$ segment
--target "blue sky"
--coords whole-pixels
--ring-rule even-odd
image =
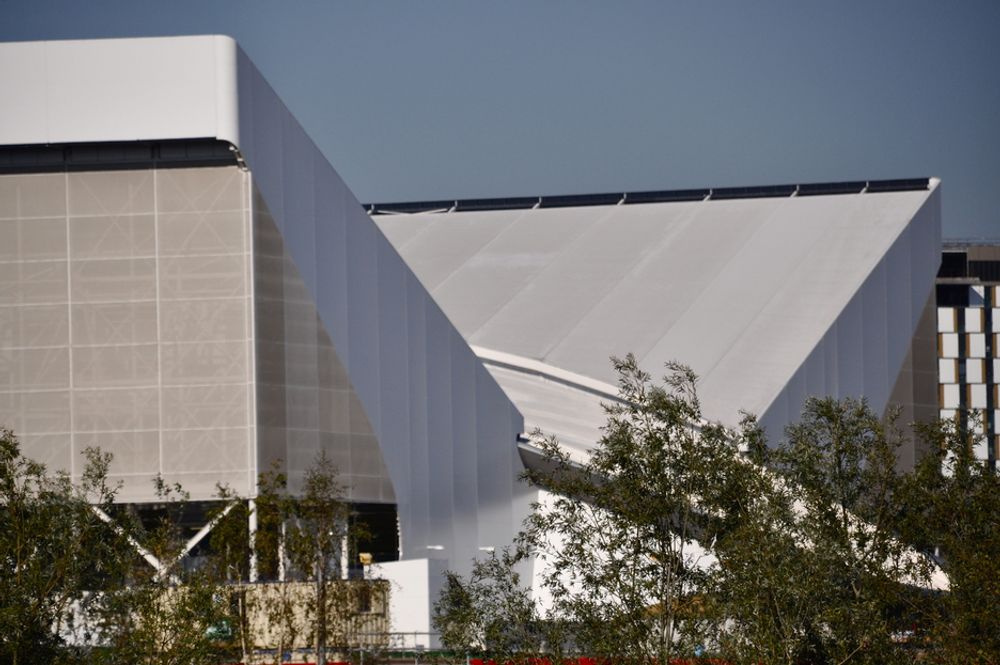
[[[1000,238],[1000,3],[996,0],[947,3],[918,1],[768,2],[338,2],[166,0],[0,1],[0,41],[218,33],[235,36],[361,200],[378,201],[552,194],[927,176],[942,177],[944,236]]]

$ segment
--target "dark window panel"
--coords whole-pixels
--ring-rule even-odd
[[[970,277],[976,277],[983,281],[992,282],[1000,282],[1000,261],[968,261],[968,273]]]
[[[967,269],[967,256],[966,252],[952,252],[946,251],[942,253],[942,259],[938,275],[939,278],[963,278],[968,276]]]
[[[968,296],[969,288],[967,284],[936,284],[936,292],[937,306],[942,307],[968,307]]]

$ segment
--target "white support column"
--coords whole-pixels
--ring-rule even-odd
[[[190,539],[189,539],[180,552],[172,561],[164,565],[159,569],[157,577],[162,579],[167,573],[172,568],[189,554],[193,548],[205,538],[212,530],[232,509],[236,505],[237,501],[232,501],[224,507],[220,513],[207,523]]]
[[[340,559],[341,579],[347,580],[349,576],[349,547],[348,536],[345,527],[344,534],[341,539],[340,548]]]
[[[250,557],[249,564],[249,580],[252,584],[258,581],[258,560],[256,550],[256,537],[258,526],[258,519],[255,500],[249,498],[248,503],[248,532]]]
[[[122,527],[115,522],[113,518],[96,506],[91,506],[92,510],[101,520],[110,525],[117,533],[125,535],[131,546],[157,571],[155,579],[163,579],[169,575],[169,571],[187,555],[229,512],[236,505],[235,501],[230,503],[213,519],[202,527],[185,545],[177,556],[171,562],[164,562],[151,553],[130,535],[124,534]],[[178,581],[175,576],[170,576],[171,581]]]
[[[285,523],[282,522],[280,530],[280,535],[278,545],[278,582],[285,582],[287,574],[286,555],[285,542],[286,530]]]
[[[125,535],[129,543],[157,572],[161,576],[167,569],[159,559],[145,548],[130,535]],[[91,505],[91,510],[104,522],[110,525],[114,531],[120,535],[124,535],[124,531],[120,525],[116,523],[112,517],[96,506]]]

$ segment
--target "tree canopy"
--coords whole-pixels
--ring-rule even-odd
[[[142,509],[116,503],[118,487],[109,481],[110,455],[88,449],[84,471],[76,483],[65,473],[49,473],[44,466],[25,457],[13,432],[0,429],[0,664],[47,662],[133,664],[248,662],[259,655],[262,639],[277,639],[276,658],[284,662],[287,652],[309,642],[322,659],[329,643],[342,647],[354,638],[366,616],[353,612],[363,601],[385,603],[385,598],[372,599],[373,584],[366,581],[344,582],[342,564],[348,539],[361,531],[349,521],[350,512],[335,467],[321,455],[306,474],[303,491],[295,496],[286,491],[283,474],[274,471],[263,474],[256,507],[224,488],[206,517],[212,523],[211,546],[196,562],[183,560],[189,543],[180,518],[190,502],[182,487],[156,479],[157,503]],[[266,573],[276,578],[279,566],[286,568],[280,584],[250,585],[252,553]],[[250,538],[248,524],[251,511],[259,511],[257,538]]]
[[[999,633],[992,609],[1000,605],[996,575],[988,562],[1000,555],[997,524],[1000,502],[995,474],[969,457],[969,432],[945,423],[923,433],[934,450],[912,473],[898,474],[895,457],[903,435],[892,416],[875,415],[864,400],[808,399],[800,419],[772,442],[750,415],[735,431],[703,421],[693,372],[681,365],[669,365],[663,382],[654,382],[631,356],[617,361],[619,398],[606,406],[609,421],[588,460],[574,460],[551,436],[538,442],[545,461],[526,472],[525,479],[545,489],[509,550],[477,565],[468,579],[451,573],[434,611],[443,642],[458,654],[476,652],[508,659],[572,655],[647,663],[709,655],[730,662],[805,663],[908,663],[921,654],[945,662],[997,662]],[[540,567],[540,585],[532,590],[522,574],[531,562]],[[933,589],[932,576],[943,571],[951,578],[951,589]]]

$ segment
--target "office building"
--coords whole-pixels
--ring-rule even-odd
[[[975,457],[994,467],[1000,450],[1000,400],[997,393],[1000,380],[1000,261],[1000,244],[948,242],[944,245],[941,265],[936,284],[940,417],[964,419],[966,426],[979,435],[974,446]]]

